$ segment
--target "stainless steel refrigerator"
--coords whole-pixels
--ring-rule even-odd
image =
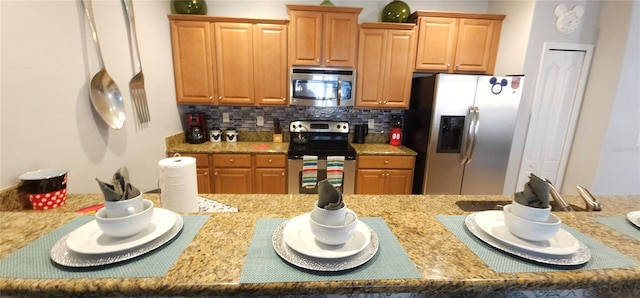
[[[405,114],[405,145],[418,153],[415,170],[413,193],[424,194],[503,194],[504,186],[517,113],[519,106],[524,80],[524,76],[512,76],[504,77],[479,75],[439,74],[413,78],[410,108]]]

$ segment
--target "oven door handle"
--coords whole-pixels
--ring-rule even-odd
[[[337,106],[341,106],[340,105],[342,94],[342,89],[341,87],[342,83],[342,79],[338,78],[337,91]]]

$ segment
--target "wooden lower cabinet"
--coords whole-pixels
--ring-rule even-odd
[[[213,168],[213,174],[212,179],[214,186],[214,193],[225,194],[248,194],[253,193],[252,185],[253,175],[251,158],[251,154],[212,154]]]
[[[254,156],[255,174],[255,193],[264,194],[287,194],[287,186],[286,157],[285,155],[262,154],[257,154]]]
[[[210,172],[209,154],[191,153],[180,153],[181,156],[187,156],[192,157],[196,159],[196,165],[197,181],[198,193],[213,193],[213,184],[211,183]],[[175,153],[168,153],[168,157],[173,157]]]
[[[239,194],[287,194],[287,173],[286,168],[287,158],[285,154],[223,154],[189,153],[179,153],[183,156],[190,156],[196,158],[196,165],[198,188],[198,193]],[[173,156],[174,153],[169,153],[168,156]]]
[[[361,156],[357,157],[358,164],[356,178],[356,185],[355,194],[411,194],[413,181],[415,158],[414,156],[392,156],[383,155],[377,156],[373,155],[371,156]]]

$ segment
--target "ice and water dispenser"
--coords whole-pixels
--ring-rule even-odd
[[[441,116],[440,123],[438,140],[437,147],[437,153],[460,153],[461,150],[462,138],[464,130],[465,116]]]

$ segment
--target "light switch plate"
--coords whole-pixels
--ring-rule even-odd
[[[230,117],[229,113],[223,113],[223,122],[230,122]]]
[[[264,117],[262,116],[257,116],[256,119],[256,123],[257,121],[256,125],[259,126],[264,126]]]
[[[368,128],[369,130],[373,130],[375,126],[375,120],[373,119],[369,119],[368,122]]]

